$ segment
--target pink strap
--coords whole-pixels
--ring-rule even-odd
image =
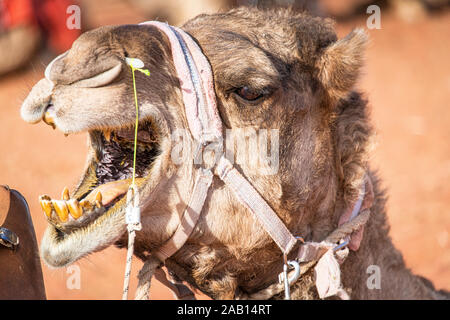
[[[191,133],[195,139],[200,142],[211,141],[222,138],[222,125],[217,110],[212,72],[210,65],[198,46],[187,33],[180,29],[158,21],[150,21],[141,24],[155,26],[166,34],[171,44],[173,60],[180,82],[187,118]],[[196,81],[197,77],[199,81]]]
[[[164,32],[170,41],[174,63],[179,78],[189,127],[194,139],[202,144],[206,142],[222,138],[222,125],[217,110],[211,67],[198,46],[187,33],[180,29],[158,21],[143,22],[144,25],[152,25]],[[212,172],[208,171],[198,171],[198,177],[193,189],[190,201],[178,227],[174,234],[155,254],[163,262],[184,245],[192,232],[200,216],[212,178]]]
[[[201,77],[203,88],[203,92],[206,98],[206,105],[202,105],[202,110],[199,110],[201,116],[201,112],[206,113],[206,117],[202,120],[204,127],[208,126],[207,134],[205,131],[203,134],[211,135],[215,138],[222,138],[222,123],[218,114],[212,71],[208,61],[195,41],[185,32],[181,29],[176,27],[172,27],[180,33],[194,59],[197,70]]]
[[[323,242],[306,242],[300,246],[298,254],[297,259],[300,263],[303,263],[320,259],[328,250],[333,249],[334,244]]]
[[[213,175],[210,170],[199,170],[199,175],[196,181],[190,200],[179,225],[172,237],[154,253],[159,260],[163,262],[169,257],[182,247],[189,237],[194,229],[200,216],[210,186],[212,182]]]
[[[219,161],[215,172],[225,184],[231,188],[239,201],[247,207],[255,216],[279,247],[284,254],[288,254],[296,243],[297,240],[286,227],[278,216],[254,188],[233,166],[229,160],[223,157]]]

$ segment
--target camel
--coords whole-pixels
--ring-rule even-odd
[[[278,160],[275,170],[260,172],[253,162],[236,159],[235,168],[253,187],[292,234],[302,238],[305,243],[320,242],[338,227],[343,216],[364,193],[363,207],[370,208],[370,216],[365,225],[352,233],[347,258],[340,266],[342,286],[351,299],[447,299],[448,293],[436,290],[428,280],[414,274],[406,267],[401,254],[392,244],[385,212],[386,195],[376,174],[368,163],[373,131],[369,116],[368,103],[363,94],[354,89],[363,60],[368,37],[361,28],[338,40],[331,20],[294,12],[288,9],[260,10],[253,8],[238,8],[224,13],[200,15],[184,24],[182,29],[196,41],[211,66],[218,113],[223,131],[245,128],[275,130]],[[125,220],[126,193],[131,180],[135,114],[132,77],[126,58],[139,58],[151,76],[136,71],[137,96],[140,104],[136,175],[141,201],[141,230],[136,233],[134,254],[144,261],[172,238],[181,221],[194,187],[195,148],[183,148],[183,159],[173,157],[177,144],[173,137],[182,130],[183,146],[195,145],[189,130],[189,115],[185,110],[182,85],[176,70],[168,36],[152,24],[104,26],[82,34],[69,51],[54,60],[46,69],[46,76],[35,85],[21,107],[21,117],[30,124],[43,121],[67,134],[88,132],[89,147],[85,171],[78,184],[71,192],[64,187],[61,200],[42,195],[39,201],[49,223],[41,243],[41,256],[50,267],[64,267],[90,254],[111,246],[126,247],[128,238]],[[212,180],[197,222],[186,242],[164,262],[175,279],[184,281],[214,299],[233,299],[258,292],[278,281],[278,275],[283,269],[283,254],[248,207],[244,206],[229,187],[215,175]],[[319,299],[314,271],[310,269],[290,286],[292,299]],[[380,270],[379,285],[375,289],[367,284],[371,265]],[[289,255],[289,260],[303,244],[299,241]],[[283,292],[269,297],[274,299],[283,298]],[[238,135],[238,144],[243,143],[245,138]]]

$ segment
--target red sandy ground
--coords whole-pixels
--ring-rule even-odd
[[[373,167],[378,169],[389,192],[388,213],[393,241],[403,253],[407,264],[413,271],[432,280],[436,287],[450,290],[450,168],[450,112],[448,104],[450,96],[450,61],[447,56],[450,51],[450,12],[410,24],[404,23],[386,14],[382,18],[382,30],[369,30],[371,41],[365,69],[359,87],[368,94],[372,109],[372,120],[377,130],[377,146],[373,153]],[[29,125],[22,121],[19,115],[20,104],[35,82],[43,76],[43,66],[37,63],[34,68],[0,79],[0,184],[6,184],[22,192],[28,200],[39,242],[43,234],[46,224],[37,200],[40,194],[47,194],[58,198],[64,185],[73,187],[82,171],[86,150],[86,135],[82,134],[67,137],[43,124]],[[81,289],[69,290],[66,285],[69,275],[66,269],[53,270],[43,266],[47,295],[49,299],[120,299],[121,295],[125,257],[125,250],[110,248],[77,262],[81,269]],[[153,299],[171,299],[170,293],[155,280],[151,295]],[[343,36],[355,25],[365,26],[365,20],[338,26],[339,35]],[[135,276],[142,263],[135,259],[131,283],[132,294],[136,285]]]

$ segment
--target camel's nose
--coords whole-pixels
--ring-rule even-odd
[[[55,129],[54,114],[54,108],[51,102],[52,91],[55,83],[52,79],[52,68],[61,63],[61,60],[67,56],[68,52],[65,52],[54,59],[47,67],[45,71],[45,78],[40,80],[33,88],[21,106],[21,117],[26,121],[32,123],[37,123],[42,120],[47,124],[51,126]]]

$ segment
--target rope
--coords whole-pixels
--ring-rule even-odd
[[[139,111],[135,75],[135,70],[137,70],[148,76],[150,75],[149,71],[139,68],[145,66],[141,60],[132,58],[126,58],[126,62],[130,67],[132,71],[132,76],[134,97],[136,114],[135,125],[134,150],[133,157],[133,164],[132,181],[127,194],[127,211],[126,216],[128,235],[128,242],[126,264],[124,278],[124,282],[122,300],[128,300],[129,282],[130,275],[131,273],[132,259],[134,251],[134,245],[136,234],[136,230],[141,230],[138,190],[135,183],[136,162],[138,129],[139,119]],[[149,284],[150,285],[151,276],[150,275]]]
[[[151,280],[154,273],[157,267],[159,267],[161,263],[156,257],[150,256],[148,260],[146,260],[138,275],[138,284],[135,295],[135,300],[149,300],[149,292],[151,284]]]
[[[351,220],[345,223],[340,226],[328,236],[325,240],[325,242],[334,243],[338,242],[342,239],[351,234],[355,231],[366,224],[370,216],[370,209],[364,209],[361,213]]]
[[[126,266],[124,278],[124,282],[122,300],[127,300],[128,298],[129,282],[131,271],[132,260],[134,249],[135,231],[127,228],[128,230],[128,245],[127,249]]]
[[[267,300],[276,295],[280,293],[284,290],[284,283],[277,282],[261,290],[254,293],[250,294],[243,292],[239,292],[235,297],[236,300]],[[316,261],[311,261],[301,265],[300,270],[300,277],[309,271],[310,268],[316,264]],[[288,277],[291,277],[295,272],[294,270],[288,273]]]
[[[324,241],[331,243],[336,243],[347,236],[351,235],[355,231],[366,224],[370,216],[370,209],[364,209],[360,214],[350,221],[341,225],[327,237]],[[250,294],[243,292],[238,292],[235,297],[235,299],[240,300],[266,300],[278,294],[284,290],[284,284],[277,282],[261,290],[254,293]],[[313,260],[300,265],[300,276],[301,276],[308,272],[319,260]],[[288,273],[288,277],[290,277],[295,273],[294,269]]]

